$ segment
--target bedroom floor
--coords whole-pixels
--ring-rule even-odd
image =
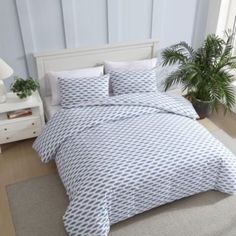
[[[14,227],[12,223],[11,214],[9,208],[6,190],[7,185],[33,178],[39,176],[41,176],[56,172],[56,168],[55,163],[43,164],[38,157],[31,147],[34,139],[28,139],[30,140],[21,141],[4,145],[3,144],[2,150],[2,154],[0,154],[0,236],[15,236],[15,232]]]
[[[52,162],[48,164],[42,164],[36,153],[32,149],[31,147],[34,140],[29,138],[29,140],[21,141],[5,145],[2,148],[2,154],[0,154],[0,218],[0,228],[1,230],[0,235],[9,236],[15,236],[15,232],[11,217],[11,214],[9,208],[7,195],[5,187],[10,184],[30,179],[35,177],[47,175],[56,172],[56,165]],[[213,132],[221,129],[228,134],[232,138],[230,143],[236,143],[236,114],[232,113],[225,116],[221,111],[218,115],[214,114],[209,119],[205,119],[200,121],[209,131]]]

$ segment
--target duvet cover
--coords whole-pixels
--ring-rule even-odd
[[[177,98],[163,93],[147,93],[143,94],[122,95],[96,101],[80,104],[71,109],[61,110],[50,120],[42,133],[36,140],[33,146],[40,156],[43,162],[55,159],[61,179],[64,185],[70,201],[69,205],[63,217],[66,231],[72,236],[107,236],[111,225],[153,208],[173,201],[178,199],[213,189],[232,194],[236,192],[236,157],[196,121],[197,116],[190,103],[181,98]]]

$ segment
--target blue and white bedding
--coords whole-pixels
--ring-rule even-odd
[[[231,194],[236,192],[236,157],[218,141],[204,128],[195,120],[197,116],[191,105],[183,99],[176,99],[163,93],[147,93],[139,94],[122,95],[104,99],[94,102],[86,102],[73,109],[62,110],[55,114],[34,144],[34,148],[39,154],[43,162],[55,159],[60,176],[68,194],[70,203],[63,218],[66,231],[72,236],[107,236],[111,225],[145,211],[187,196],[214,189]]]

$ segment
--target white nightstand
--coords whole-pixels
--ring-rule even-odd
[[[43,108],[42,102],[38,92],[34,92],[33,95],[25,100],[20,99],[13,93],[7,93],[7,102],[0,104],[0,145],[6,143],[24,139],[35,137],[40,134],[42,129],[45,124]],[[31,108],[32,112],[32,115],[13,119],[8,119],[7,112],[12,111],[21,110],[19,109]],[[0,147],[0,154],[1,152],[1,145]]]

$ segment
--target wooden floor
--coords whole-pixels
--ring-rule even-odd
[[[22,141],[4,145],[2,147],[2,154],[0,154],[0,236],[15,236],[15,232],[11,217],[11,214],[9,208],[6,190],[6,186],[14,183],[33,178],[39,176],[45,175],[57,172],[56,167],[54,162],[50,162],[49,164],[43,164],[37,155],[32,148],[33,139]],[[217,115],[213,114],[211,118],[200,121],[208,130],[213,131],[219,129],[224,129],[231,136],[236,139],[236,114],[229,114],[225,117],[222,113]]]
[[[54,162],[47,164],[42,163],[37,155],[32,148],[33,139],[22,141],[7,144],[2,146],[2,154],[0,154],[0,236],[15,236],[14,226],[13,226],[7,198],[6,188],[5,187],[10,184],[25,180],[39,176],[45,175],[57,172],[56,167]]]
[[[216,114],[213,114],[210,118],[213,123],[218,126],[218,128],[222,129],[227,133],[234,139],[236,140],[236,114],[234,113],[228,113],[225,116],[223,111],[220,112]]]

